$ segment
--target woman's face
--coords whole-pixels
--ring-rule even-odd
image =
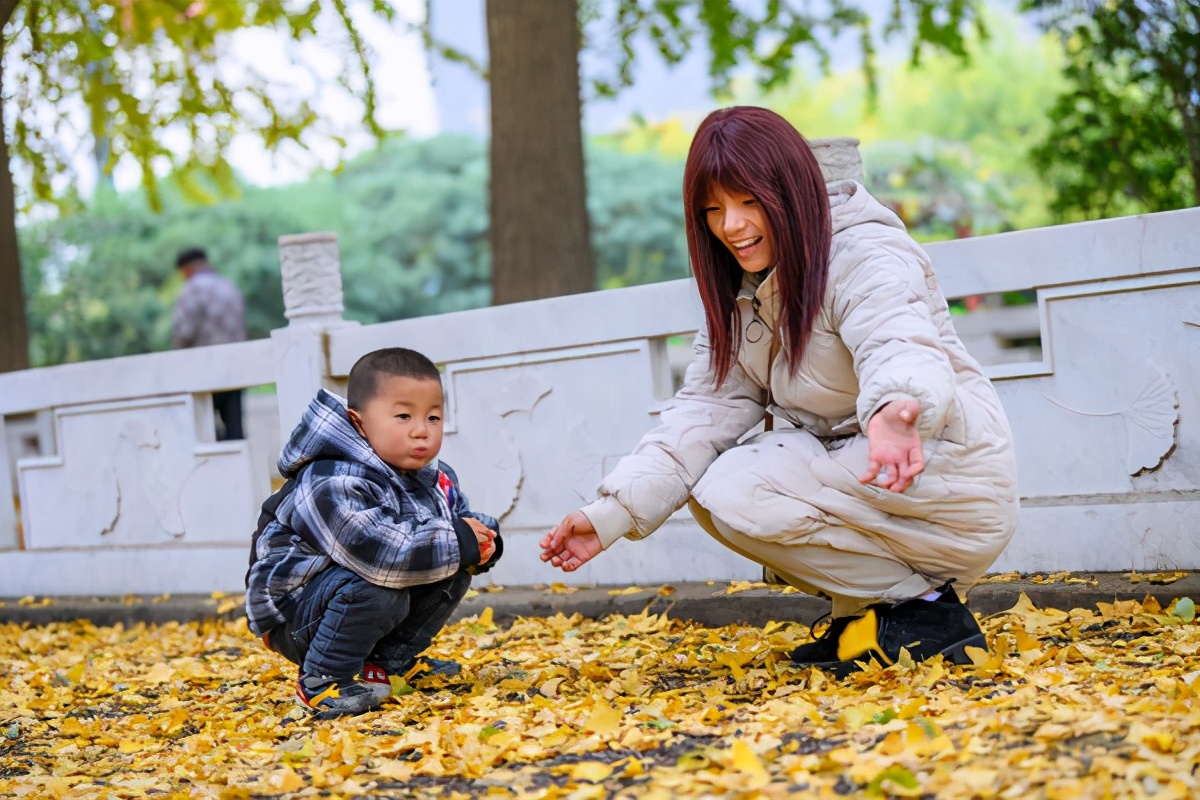
[[[775,259],[771,229],[761,206],[753,195],[727,192],[719,187],[714,187],[705,199],[703,209],[707,226],[714,236],[728,248],[744,271],[757,274],[774,265]]]

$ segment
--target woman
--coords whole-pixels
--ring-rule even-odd
[[[621,537],[647,536],[686,502],[702,528],[727,547],[765,566],[799,590],[831,596],[833,621],[821,639],[796,648],[791,659],[845,675],[870,659],[891,664],[906,647],[915,660],[942,654],[961,663],[966,646],[986,647],[986,640],[959,597],[993,563],[1013,534],[1018,508],[1010,428],[995,391],[957,337],[925,252],[908,236],[899,218],[851,180],[826,184],[808,143],[785,119],[764,108],[738,107],[713,112],[698,129],[685,165],[684,188],[689,252],[707,319],[683,385],[661,421],[601,484],[597,501],[567,516],[542,542],[542,560],[572,572]],[[742,438],[764,420],[766,410],[794,426]]]

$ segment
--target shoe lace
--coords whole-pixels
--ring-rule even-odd
[[[809,635],[815,641],[823,641],[829,634],[832,629],[832,621],[831,612],[826,612],[816,619],[809,627]],[[819,635],[816,632],[817,625],[828,618],[830,624],[826,625]]]

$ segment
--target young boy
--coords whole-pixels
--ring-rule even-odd
[[[322,389],[310,404],[280,455],[279,468],[287,483],[263,504],[251,554],[246,600],[249,627],[271,649],[299,665],[298,701],[322,719],[360,713],[378,707],[391,691],[388,675],[407,673],[462,599],[473,575],[490,568],[504,551],[496,520],[471,511],[452,470],[437,460],[443,437],[443,392],[438,369],[428,358],[412,350],[391,347],[364,355],[350,371],[346,402]],[[459,665],[436,661],[434,670],[454,675]]]

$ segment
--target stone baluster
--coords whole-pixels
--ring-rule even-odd
[[[343,297],[338,246],[336,234],[325,232],[279,236],[279,245],[283,295],[288,326],[271,332],[276,358],[276,387],[279,406],[281,434],[285,442],[311,399],[321,387],[344,393],[344,384],[331,379],[325,342],[329,330],[354,324],[343,319]]]
[[[4,492],[0,499],[0,551],[18,548],[20,544],[17,528],[16,508],[13,501],[14,495],[13,488],[15,484],[10,469],[11,461],[8,446],[8,440],[4,417],[0,414],[0,492]]]
[[[853,180],[864,184],[865,178],[861,154],[859,148],[860,140],[850,137],[836,137],[832,138],[810,140],[809,144],[817,160],[827,184],[842,180]]]
[[[324,232],[318,233],[280,236],[278,241],[279,245],[285,313],[290,325],[322,325],[342,323],[343,299],[338,244],[336,234]]]

